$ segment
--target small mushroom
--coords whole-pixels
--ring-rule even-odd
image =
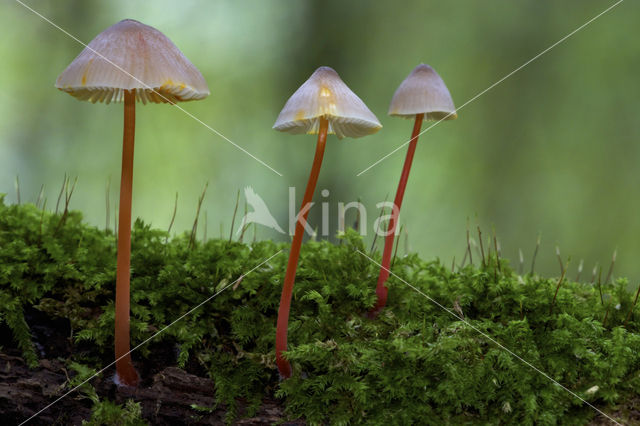
[[[332,68],[320,67],[310,77],[288,100],[273,126],[275,130],[296,134],[305,133],[318,135],[316,150],[309,178],[296,224],[284,281],[278,315],[276,335],[276,362],[281,376],[287,378],[291,376],[291,367],[289,362],[282,357],[282,352],[287,350],[287,331],[290,305],[302,240],[305,226],[319,174],[324,153],[327,134],[336,134],[337,138],[350,137],[359,137],[375,133],[382,127],[375,115],[367,108],[363,101],[351,91]]]
[[[388,115],[415,119],[414,126],[394,202],[394,206],[387,230],[381,265],[376,291],[378,297],[376,305],[371,312],[372,316],[377,315],[386,305],[388,290],[385,284],[389,276],[389,269],[395,232],[406,186],[423,120],[431,121],[450,120],[457,118],[454,104],[450,94],[444,82],[434,69],[428,65],[420,64],[414,69],[400,85],[393,96]]]
[[[126,19],[108,28],[94,38],[57,79],[55,86],[80,100],[106,103],[124,101],[124,128],[121,183],[120,192],[115,309],[115,338],[116,382],[121,385],[136,386],[140,378],[131,362],[129,329],[130,299],[131,212],[135,121],[135,102],[170,103],[201,99],[210,93],[202,75],[197,69],[164,34],[153,28],[134,20]]]

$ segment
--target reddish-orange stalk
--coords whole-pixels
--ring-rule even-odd
[[[130,265],[131,243],[131,217],[133,166],[135,126],[135,91],[124,90],[124,123],[123,148],[120,195],[117,258],[116,293],[115,302],[115,350],[117,378],[121,384],[129,386],[137,386],[139,377],[131,361],[130,350]]]
[[[282,352],[287,350],[287,333],[289,313],[292,294],[304,230],[309,211],[308,205],[311,203],[317,182],[323,158],[326,142],[328,127],[328,120],[325,118],[320,118],[320,125],[315,155],[312,167],[302,203],[301,210],[302,216],[299,212],[297,219],[286,272],[284,280],[278,314],[276,334],[276,363],[281,376],[288,379],[291,375],[291,366],[289,362],[282,357]]]
[[[385,284],[389,276],[390,263],[396,227],[401,206],[406,186],[418,139],[424,116],[424,114],[417,114],[415,120],[413,131],[395,198],[392,212],[387,231],[383,253],[381,267],[377,284],[376,293],[378,297],[376,305],[371,312],[371,315],[375,316],[385,307],[388,293],[388,289]]]

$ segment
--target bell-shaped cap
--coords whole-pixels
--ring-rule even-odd
[[[442,79],[434,69],[428,65],[420,64],[412,71],[400,85],[396,91],[392,99],[389,110],[389,115],[408,118],[412,118],[419,114],[424,114],[424,120],[451,120],[457,118],[457,115],[454,104],[448,89]]]
[[[319,123],[321,116],[328,120],[328,133],[335,133],[338,138],[349,137],[357,138],[377,132],[382,126],[376,117],[358,96],[354,94],[340,78],[336,71],[329,67],[322,67],[317,69],[303,85],[289,98],[273,126],[275,130],[296,134],[304,133],[317,134],[319,130]]]
[[[201,73],[164,34],[154,28],[134,20],[126,19],[108,28],[94,38],[57,79],[55,86],[81,100],[100,102],[122,101],[124,97],[124,90],[135,90],[136,99],[143,102],[168,103],[201,99],[209,95],[209,89]]]

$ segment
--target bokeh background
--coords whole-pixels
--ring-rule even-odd
[[[27,4],[84,42],[121,19],[133,17],[164,32],[203,73],[212,93],[206,100],[181,104],[187,110],[283,174],[281,178],[177,109],[166,105],[139,106],[137,116],[133,214],[156,227],[168,228],[176,192],[179,196],[174,231],[181,232],[192,228],[198,195],[209,181],[200,221],[202,231],[205,214],[209,238],[229,234],[237,192],[250,185],[263,198],[283,228],[287,227],[289,186],[297,187],[299,205],[314,151],[315,137],[281,134],[270,128],[287,98],[320,65],[331,65],[379,118],[385,127],[376,135],[354,140],[330,137],[315,199],[329,203],[332,235],[337,227],[337,203],[361,200],[368,209],[367,242],[371,243],[373,222],[379,213],[374,204],[394,195],[404,156],[405,148],[358,177],[358,173],[408,139],[413,123],[386,115],[392,93],[414,66],[421,62],[431,64],[445,80],[458,107],[614,3],[600,0],[458,1],[304,1],[270,0],[171,1],[23,0]],[[487,234],[495,227],[504,255],[516,264],[520,247],[528,269],[538,233],[543,236],[536,271],[557,276],[559,269],[554,246],[572,258],[571,275],[584,258],[587,279],[596,261],[607,266],[615,248],[619,253],[614,275],[640,279],[640,202],[639,45],[637,35],[640,3],[626,1],[459,111],[459,120],[441,123],[421,137],[400,218],[409,233],[409,247],[426,258],[460,259],[464,251],[467,223],[481,225]],[[79,180],[70,206],[83,212],[88,222],[105,227],[105,190],[110,178],[111,219],[118,196],[122,137],[122,106],[83,103],[53,88],[56,78],[83,48],[78,43],[13,0],[0,3],[0,192],[7,193],[6,202],[16,202],[15,179],[19,175],[21,202],[35,202],[42,184],[49,208],[53,208],[65,173]],[[257,238],[285,240],[285,236],[258,226]],[[311,223],[320,226],[320,205],[312,210]],[[328,198],[319,196],[322,189],[330,190]],[[346,221],[355,221],[353,210]]]

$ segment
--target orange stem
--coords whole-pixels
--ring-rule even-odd
[[[115,309],[115,343],[116,373],[119,383],[128,386],[137,386],[139,377],[132,363],[130,353],[130,332],[129,328],[130,314],[130,265],[131,243],[131,214],[134,145],[135,127],[135,91],[124,91],[124,122],[123,145],[119,215]]]
[[[314,192],[317,182],[323,158],[326,142],[328,127],[328,119],[320,117],[320,126],[315,155],[309,178],[303,199],[300,213],[298,215],[293,239],[282,291],[278,314],[276,334],[276,363],[281,376],[288,379],[291,375],[291,366],[289,362],[282,357],[282,352],[287,350],[287,334],[288,322],[291,300],[304,230]]]
[[[385,285],[389,275],[390,262],[394,240],[395,232],[407,182],[424,116],[424,114],[417,114],[415,120],[413,131],[396,194],[393,208],[387,231],[383,253],[381,267],[377,284],[376,293],[378,297],[376,305],[371,312],[371,316],[376,316],[385,306],[387,301],[388,289]]]

